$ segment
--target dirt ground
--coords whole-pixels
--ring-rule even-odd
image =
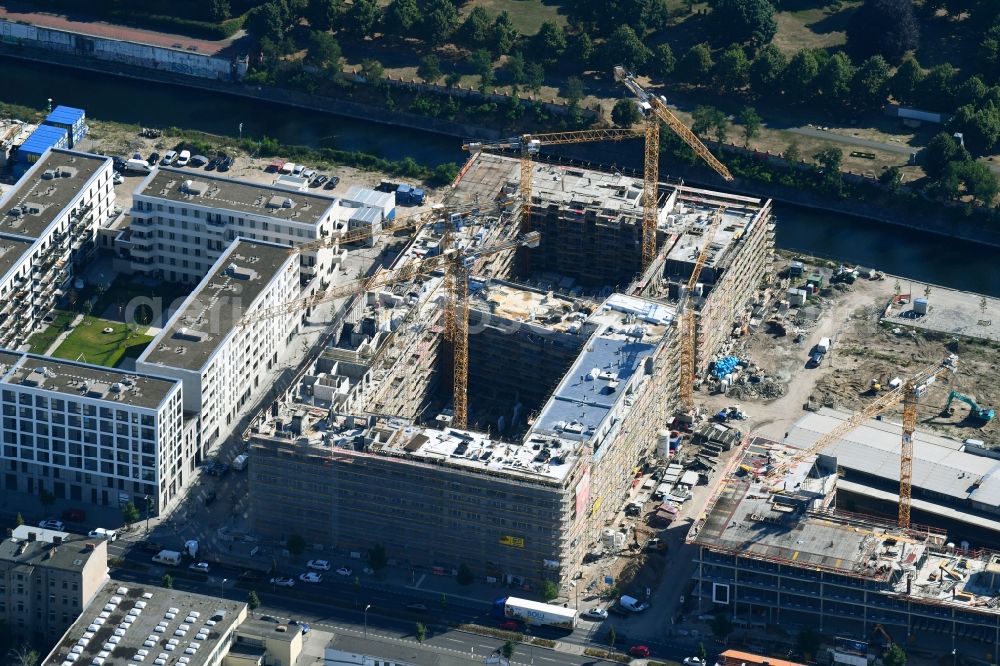
[[[881,311],[894,294],[895,277],[879,281],[859,279],[843,291],[834,289],[809,309],[819,317],[800,326],[805,339],[795,344],[793,332],[778,337],[765,326],[737,342],[733,353],[760,367],[761,371],[785,392],[778,398],[764,399],[737,392],[725,394],[696,393],[700,404],[709,417],[723,408],[738,404],[749,417],[746,421],[733,423],[740,430],[780,440],[805,409],[826,406],[852,410],[861,409],[874,395],[870,389],[873,378],[885,384],[894,378],[904,379],[956,352],[959,356],[958,372],[934,387],[922,398],[917,427],[960,439],[973,438],[987,441],[1000,439],[1000,419],[984,425],[968,418],[969,409],[956,401],[951,416],[940,415],[949,391],[953,389],[974,397],[980,406],[997,404],[1000,397],[995,378],[1000,362],[1000,345],[965,338],[957,340],[948,335],[913,330],[879,323]],[[811,348],[823,337],[832,338],[832,348],[819,368],[806,368]],[[901,419],[901,406],[885,414],[892,420]],[[805,275],[816,269],[807,265]]]

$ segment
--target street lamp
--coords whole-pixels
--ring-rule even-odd
[[[371,608],[371,604],[367,604],[364,610],[364,637],[367,638],[367,613],[370,608]]]
[[[151,509],[151,499],[148,494],[144,497],[146,504],[146,527],[145,532],[148,537],[149,531],[149,524]]]
[[[227,578],[223,578],[220,584],[220,595],[222,599],[225,599],[225,595],[224,590],[225,585],[228,580]]]

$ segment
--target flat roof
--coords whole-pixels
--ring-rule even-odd
[[[532,196],[540,201],[534,205],[543,207],[555,204],[562,208],[593,209],[610,219],[631,224],[641,223],[643,215],[642,193],[644,185],[642,180],[621,174],[587,169],[579,167],[535,163],[532,172]]]
[[[296,256],[288,252],[288,248],[276,244],[236,238],[230,245],[161,331],[150,343],[136,362],[190,369],[202,368],[216,351],[233,332],[237,322],[289,262],[297,262]]]
[[[498,280],[477,280],[474,276],[470,281],[470,307],[513,321],[527,322],[552,331],[576,333],[581,330],[588,315],[582,311],[580,304],[556,294],[525,286]]]
[[[68,130],[64,128],[44,124],[38,126],[31,134],[21,145],[18,149],[20,153],[41,155],[46,150],[54,146],[61,141],[68,140]]]
[[[646,299],[613,293],[587,321],[598,325],[596,330],[539,414],[529,433],[537,435],[554,435],[560,438],[594,444],[605,436],[600,426],[625,394],[627,385],[641,369],[645,359],[653,353],[676,313],[673,307]]]
[[[14,529],[12,536],[4,539],[0,544],[0,560],[27,567],[33,566],[80,572],[96,551],[93,545],[94,540],[84,536],[23,525]]]
[[[36,241],[19,238],[12,236],[0,235],[0,277],[4,276],[25,256]]]
[[[74,650],[80,655],[75,663],[83,665],[102,655],[108,664],[124,664],[138,656],[142,656],[141,664],[150,664],[161,655],[173,665],[181,655],[188,658],[187,666],[201,666],[211,663],[216,651],[246,613],[245,603],[155,586],[113,581],[106,583],[44,661],[42,666],[59,666],[65,663],[67,655]]]
[[[181,203],[187,202],[217,209],[312,225],[319,223],[334,206],[338,205],[338,199],[314,193],[293,191],[283,187],[233,179],[200,170],[166,167],[155,167],[136,190],[135,195],[148,196]]]
[[[85,111],[82,109],[63,105],[59,105],[46,116],[45,121],[72,125],[85,117]]]
[[[1000,505],[1000,460],[965,452],[963,442],[917,429],[914,434],[913,485],[944,496],[994,507]],[[870,419],[824,448],[824,454],[836,457],[840,466],[898,483],[899,479],[902,425],[886,420]],[[851,413],[822,407],[818,412],[805,414],[790,429],[785,443],[796,448],[807,448],[816,440],[850,417]]]
[[[706,266],[715,266],[721,263],[730,250],[745,233],[760,212],[760,206],[750,207],[746,201],[714,200],[695,198],[688,195],[679,197],[672,209],[668,211],[662,228],[670,235],[676,235],[676,240],[666,253],[667,260],[695,264],[705,242],[705,233],[717,210],[724,206],[722,222],[717,228],[710,242],[710,251],[706,262]],[[712,192],[712,196],[722,196]]]
[[[67,207],[85,187],[88,182],[98,171],[111,162],[111,158],[61,149],[52,149],[34,164],[15,186],[0,202],[0,233],[16,235],[34,239],[39,238],[49,226]],[[15,216],[10,213],[16,207],[21,207],[21,214]]]
[[[395,193],[391,192],[387,193],[356,185],[352,185],[343,199],[346,202],[356,203],[366,207],[370,207],[382,209],[390,209],[395,206]]]
[[[41,356],[0,350],[0,371],[4,372],[0,383],[44,389],[80,399],[89,398],[156,410],[179,384],[178,380],[159,378],[148,375]]]

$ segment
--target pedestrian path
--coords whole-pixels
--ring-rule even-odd
[[[42,353],[45,355],[52,355],[54,352],[65,340],[73,331],[73,330],[83,322],[85,315],[81,314],[77,314],[74,318],[66,330],[59,334],[52,344]]]

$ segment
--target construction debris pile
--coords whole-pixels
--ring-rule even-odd
[[[711,392],[723,393],[735,399],[747,399],[756,398],[768,400],[781,397],[785,392],[785,386],[776,378],[767,373],[750,359],[731,355],[720,357],[713,365],[708,382],[708,387]]]

